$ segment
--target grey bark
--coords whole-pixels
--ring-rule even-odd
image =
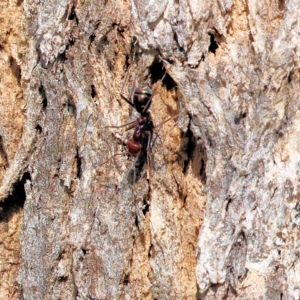
[[[299,122],[299,4],[295,1],[280,2],[254,1],[162,1],[155,3],[133,0],[130,4],[119,1],[90,1],[82,2],[60,1],[35,2],[27,1],[23,3],[28,52],[22,59],[22,87],[26,104],[26,119],[18,149],[7,170],[0,188],[0,197],[3,202],[12,191],[15,183],[27,172],[30,176],[25,185],[26,193],[23,226],[20,239],[22,261],[19,273],[20,297],[27,299],[293,299],[299,299],[299,203],[299,148],[298,144]],[[132,184],[134,160],[127,155],[124,143],[133,132],[111,126],[119,126],[135,119],[137,115],[119,95],[126,73],[130,78],[125,87],[125,93],[142,81],[149,81],[154,92],[151,114],[156,127],[153,144],[149,153],[150,163],[145,165],[136,183]]]

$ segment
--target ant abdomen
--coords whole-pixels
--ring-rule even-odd
[[[150,137],[149,143],[151,142],[151,138],[153,129],[153,124],[149,114],[146,115],[148,116],[143,116],[137,119],[137,126],[136,126],[131,140],[130,138],[127,143],[127,146],[129,153],[135,157],[138,156],[142,148],[142,144],[141,143],[144,138],[145,138],[149,139]]]
[[[134,141],[134,139],[129,139],[126,144],[127,146],[128,151],[133,157],[137,157],[139,154],[142,148],[142,146],[140,142]]]

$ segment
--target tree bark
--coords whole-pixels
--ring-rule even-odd
[[[17,1],[2,5],[3,29],[1,33],[1,125],[0,154],[1,248],[1,273],[5,279],[0,283],[0,299],[277,299],[299,299],[299,190],[299,71],[299,3],[295,1],[162,1],[154,3],[145,0],[119,1],[50,1]],[[134,133],[121,126],[137,119],[139,115],[120,95],[121,89],[131,101],[132,91],[142,82],[148,82],[153,92],[151,111],[154,129],[151,147],[137,158],[130,157],[125,143]],[[8,21],[13,15],[15,22]]]

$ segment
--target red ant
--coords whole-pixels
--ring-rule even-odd
[[[134,157],[138,157],[138,159],[135,164],[134,177],[133,183],[139,178],[141,170],[147,158],[147,153],[151,145],[153,135],[153,131],[154,127],[151,116],[149,110],[152,101],[153,93],[151,88],[149,84],[145,82],[141,83],[134,89],[131,97],[133,101],[131,101],[123,94],[124,86],[128,78],[126,78],[122,87],[120,94],[123,100],[124,100],[137,111],[141,115],[136,120],[127,124],[119,126],[107,126],[114,128],[119,128],[127,126],[126,131],[135,128],[132,137],[127,141],[126,145],[129,153]],[[135,174],[136,170],[138,174]]]
[[[153,136],[154,126],[149,110],[152,102],[153,92],[150,86],[147,82],[142,82],[135,88],[131,94],[131,102],[123,93],[124,87],[127,80],[128,72],[123,84],[120,94],[121,98],[124,100],[141,115],[135,121],[119,126],[107,126],[109,127],[116,128],[127,127],[125,131],[135,128],[132,137],[127,141],[126,145],[129,153],[134,157],[139,157],[135,163],[135,168],[134,172],[138,172],[132,177],[134,178],[133,183],[139,178],[141,170],[145,162],[148,157],[147,153],[151,145]],[[170,118],[162,122],[159,127],[160,127],[171,119],[178,117],[180,114]]]
[[[133,103],[121,93],[120,94],[122,98],[138,112],[142,115],[135,121],[131,123],[121,126],[128,126],[126,130],[129,130],[135,127],[134,132],[132,138],[128,140],[126,144],[129,152],[132,156],[137,157],[140,153],[143,147],[142,143],[146,137],[148,138],[147,143],[147,151],[150,147],[151,143],[153,134],[153,130],[154,126],[150,115],[149,110],[152,100],[153,93],[148,83],[143,82],[133,91]]]

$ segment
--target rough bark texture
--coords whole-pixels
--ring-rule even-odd
[[[119,1],[50,1],[1,2],[0,51],[1,55],[0,106],[0,199],[1,203],[0,244],[0,299],[292,299],[300,299],[299,179],[300,161],[298,136],[300,132],[300,82],[299,62],[300,50],[299,1],[162,1],[134,0],[130,3]],[[134,132],[108,126],[119,126],[136,119],[138,115],[119,95],[127,73],[124,92],[129,98],[131,89],[143,81],[149,82],[154,93],[150,112],[155,126],[153,141],[148,160],[142,155],[136,160],[128,155],[125,142]]]
[[[13,1],[9,4],[5,1],[0,1],[0,112],[0,175],[1,185],[0,190],[6,190],[6,192],[1,194],[1,200],[6,202],[0,202],[0,299],[18,299],[18,288],[16,284],[16,279],[20,264],[20,242],[19,237],[22,224],[23,212],[22,208],[24,204],[25,198],[24,184],[26,175],[21,179],[25,169],[22,165],[18,165],[19,147],[22,147],[22,130],[25,120],[25,113],[26,105],[23,96],[23,91],[21,85],[21,65],[28,45],[23,36],[23,30],[21,24],[21,19],[23,15],[23,9],[19,1]]]

